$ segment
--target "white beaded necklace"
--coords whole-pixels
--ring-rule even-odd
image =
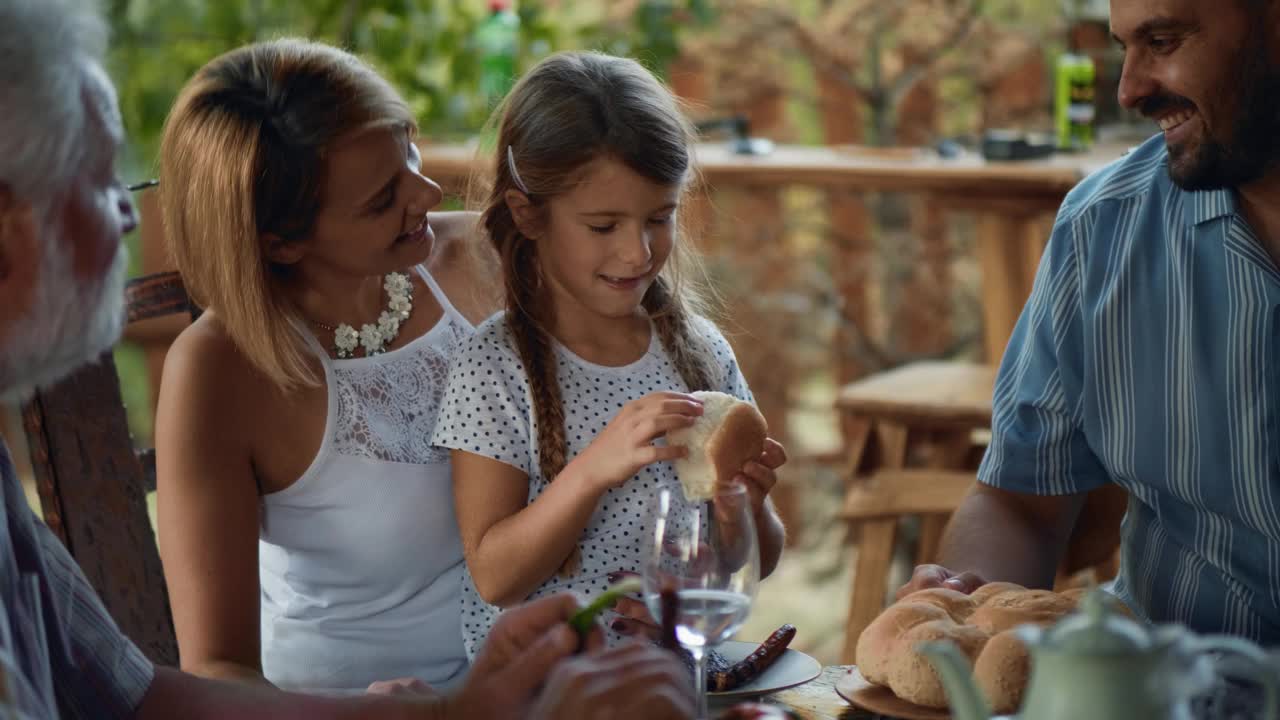
[[[381,313],[376,324],[363,324],[358,332],[353,326],[344,323],[334,326],[316,321],[311,321],[317,326],[334,334],[334,348],[337,359],[351,359],[357,347],[364,347],[366,357],[385,352],[385,348],[397,338],[403,323],[409,318],[412,311],[413,287],[408,274],[393,272],[385,276],[383,285],[388,297],[387,309]]]

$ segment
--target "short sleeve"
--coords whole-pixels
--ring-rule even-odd
[[[1082,403],[1085,321],[1081,293],[1084,250],[1076,219],[1061,213],[1041,261],[1030,297],[1018,321],[997,374],[993,399],[992,439],[977,476],[980,482],[1001,489],[1039,495],[1066,495],[1086,492],[1109,482],[1109,476],[1089,445],[1083,428]]]
[[[526,374],[508,340],[505,324],[498,315],[487,322],[459,348],[452,361],[440,412],[432,437],[432,445],[446,449],[463,451],[502,462],[518,469],[532,477],[530,399]]]
[[[713,380],[713,390],[725,393],[745,401],[754,403],[754,397],[740,368],[732,346],[715,324],[708,319],[699,316],[694,318],[693,325],[707,344],[708,349],[712,356],[717,375]]]

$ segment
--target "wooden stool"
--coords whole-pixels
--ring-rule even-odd
[[[920,362],[874,375],[843,387],[837,401],[846,442],[848,486],[842,515],[858,529],[858,548],[842,663],[854,663],[857,638],[882,609],[888,594],[887,585],[899,518],[915,514],[921,517],[921,530],[915,558],[917,563],[935,562],[945,523],[974,482],[975,432],[990,428],[995,367],[951,362]]]

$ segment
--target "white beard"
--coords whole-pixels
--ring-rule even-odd
[[[80,285],[72,273],[69,245],[59,233],[50,232],[46,237],[32,308],[26,316],[18,319],[0,348],[0,403],[24,399],[35,390],[53,385],[81,367],[95,360],[114,345],[121,335],[124,323],[124,290],[128,261],[128,249],[122,244],[108,272],[93,284]]]

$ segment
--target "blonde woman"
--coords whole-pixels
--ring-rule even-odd
[[[166,361],[157,422],[159,537],[184,669],[210,677],[270,682],[292,690],[360,692],[376,681],[402,677],[445,688],[455,685],[467,668],[460,630],[460,580],[464,567],[454,511],[448,453],[429,446],[451,353],[492,310],[487,284],[466,250],[472,217],[427,213],[441,201],[441,189],[420,173],[413,118],[399,95],[369,67],[346,52],[309,41],[279,40],[237,49],[210,62],[187,84],[166,122],[161,149],[162,204],[166,233],[190,293],[208,311],[178,338]]]

